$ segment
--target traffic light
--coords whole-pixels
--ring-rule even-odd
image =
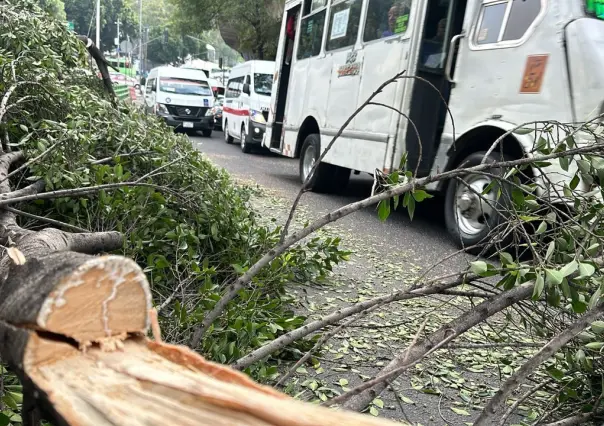
[[[164,30],[163,38],[163,42],[166,43],[168,42],[168,30],[166,27]]]

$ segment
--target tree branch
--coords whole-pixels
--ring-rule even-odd
[[[328,325],[334,324],[350,316],[363,312],[376,306],[380,306],[397,301],[407,300],[437,293],[445,289],[455,287],[464,283],[467,278],[465,274],[461,274],[458,278],[447,283],[435,284],[440,280],[438,279],[426,284],[422,287],[415,289],[409,289],[397,292],[390,295],[376,298],[347,307],[338,310],[329,315],[283,335],[269,343],[259,348],[240,359],[232,366],[237,369],[244,369],[256,362],[268,356],[272,353],[307,335],[320,329]]]
[[[600,304],[574,322],[561,333],[556,336],[530,359],[526,362],[509,378],[504,382],[500,389],[485,407],[479,417],[474,424],[476,426],[486,426],[494,424],[499,415],[499,412],[504,405],[510,393],[524,382],[528,376],[534,372],[537,368],[541,364],[552,356],[561,348],[587,327],[604,313],[604,304]]]

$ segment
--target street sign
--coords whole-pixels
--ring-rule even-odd
[[[121,52],[125,54],[128,54],[133,53],[134,47],[133,43],[132,42],[128,40],[125,40],[121,42],[119,47]]]
[[[74,32],[75,30],[75,26],[73,21],[67,21],[67,26],[68,30]]]

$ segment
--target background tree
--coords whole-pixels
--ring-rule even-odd
[[[177,14],[178,20],[189,28],[204,30],[210,27],[219,28],[222,36],[227,45],[239,52],[246,60],[253,59],[274,59],[279,37],[279,31],[284,4],[284,0],[273,0],[262,2],[248,0],[226,3],[219,0],[173,0],[178,9]]]
[[[54,16],[61,21],[66,20],[65,6],[63,0],[37,0],[40,7],[50,14]]]
[[[101,3],[101,44],[100,48],[105,51],[115,49],[114,40],[117,35],[117,20],[120,19],[120,29],[123,41],[128,36],[133,39],[138,37],[138,27],[134,12],[126,0],[103,0]],[[74,22],[75,30],[76,33],[90,36],[96,32],[95,5],[95,1],[69,0],[64,0],[67,19]]]

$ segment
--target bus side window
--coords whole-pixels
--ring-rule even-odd
[[[326,45],[326,50],[333,50],[348,47],[354,45],[356,41],[360,24],[360,18],[362,6],[362,0],[346,0],[332,5],[330,13],[329,36]]]
[[[326,13],[326,8],[323,9],[308,16],[303,17],[301,21],[301,25],[299,33],[299,40],[297,52],[297,57],[299,60],[319,55],[321,51]]]
[[[388,37],[405,33],[408,27],[411,3],[411,0],[369,0],[363,39],[366,43],[378,39]]]
[[[497,43],[501,41],[510,41],[521,40],[541,12],[541,0],[527,0],[519,1],[509,0],[505,2],[484,4],[479,18],[479,25],[475,42],[479,45],[484,45]],[[509,15],[503,33],[501,31],[506,15]]]

